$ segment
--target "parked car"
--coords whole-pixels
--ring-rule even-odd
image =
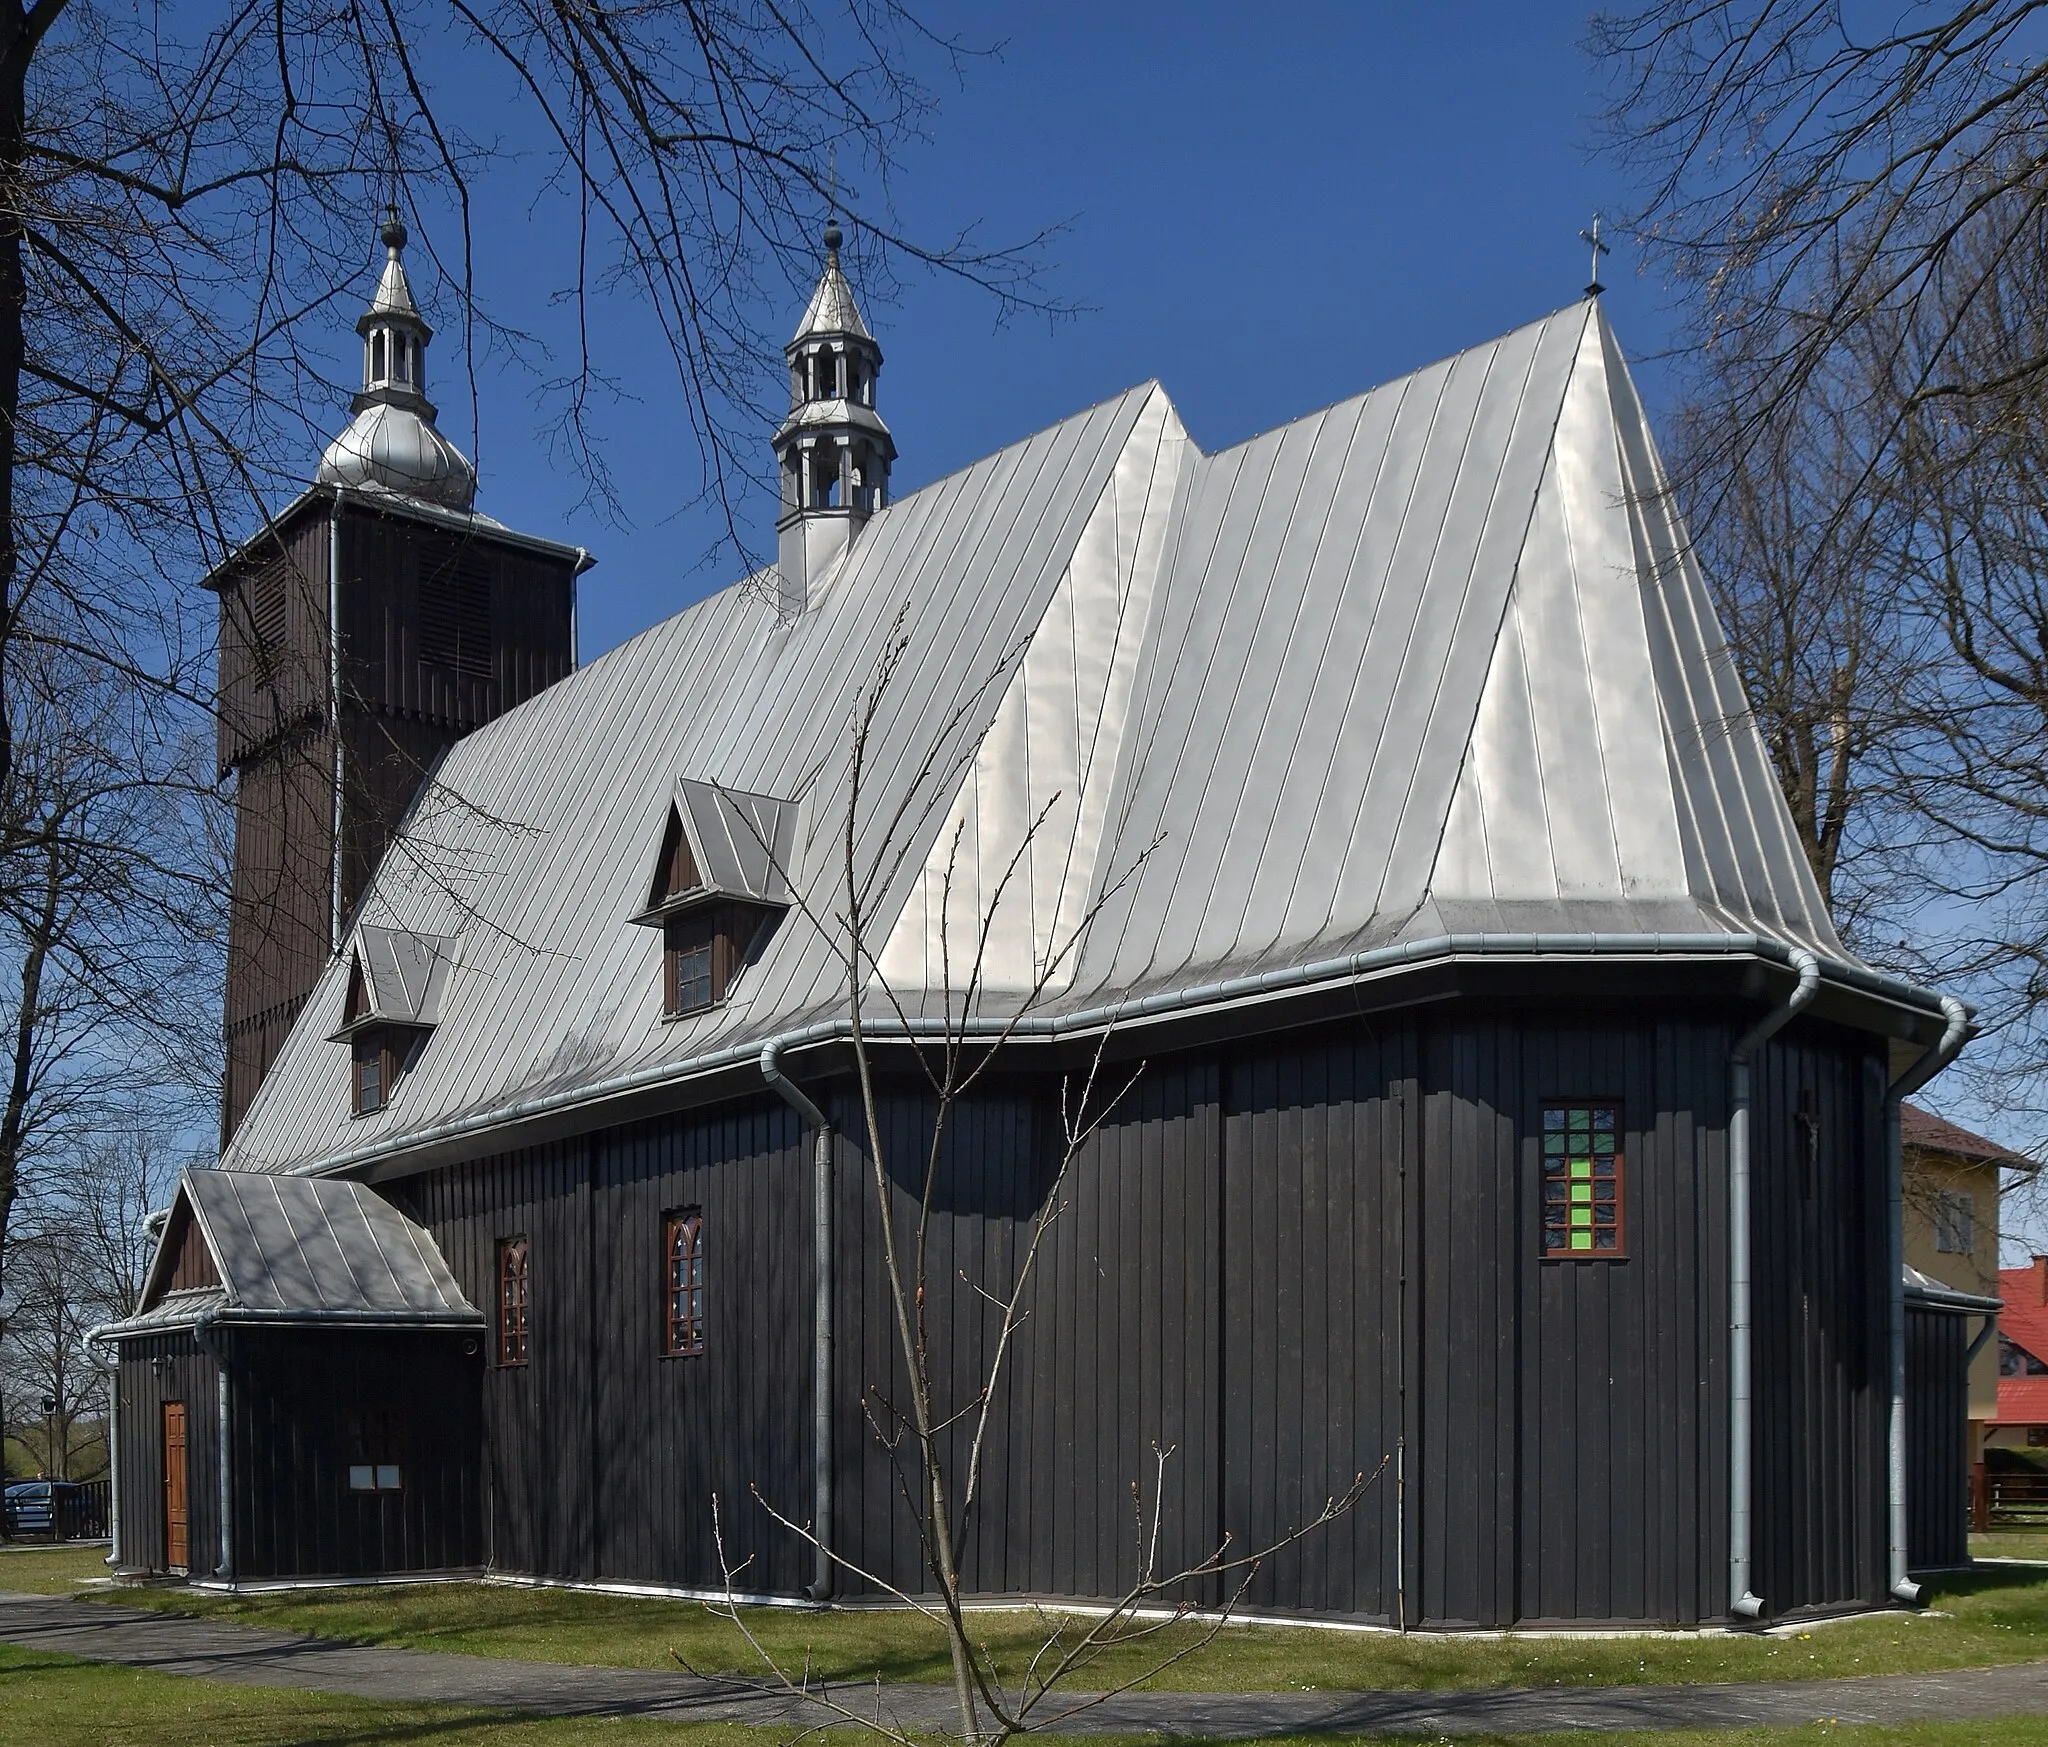
[[[0,1528],[9,1536],[41,1535],[67,1539],[96,1537],[104,1534],[104,1486],[43,1479],[7,1483],[0,1505]]]

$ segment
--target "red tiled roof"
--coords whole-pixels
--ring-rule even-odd
[[[2040,1425],[2048,1423],[2048,1376],[2016,1376],[1999,1378],[1996,1424]]]
[[[1999,1316],[1999,1334],[2043,1361],[2048,1361],[2048,1293],[2048,1258],[2038,1258],[2028,1267],[2000,1269],[1999,1288],[2004,1307]],[[2048,1424],[2048,1376],[2000,1376],[1997,1423]]]
[[[1963,1128],[1907,1101],[1901,1107],[1901,1134],[1904,1145],[1948,1154],[1959,1158],[2000,1164],[2013,1168],[2032,1170],[2038,1168],[2036,1162],[1997,1143]]]

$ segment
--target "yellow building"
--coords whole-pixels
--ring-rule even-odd
[[[2001,1171],[2037,1171],[2035,1162],[1908,1102],[1902,1106],[1905,1259],[1909,1267],[1933,1282],[1978,1298],[1999,1298],[1999,1196]],[[1970,1460],[1973,1470],[1981,1460],[1987,1429],[1999,1416],[1999,1343],[1984,1339],[1971,1363],[1969,1384]]]

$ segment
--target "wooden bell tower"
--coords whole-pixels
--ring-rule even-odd
[[[224,1009],[223,1144],[238,1127],[314,984],[345,941],[350,919],[407,809],[452,742],[574,670],[576,578],[592,561],[582,549],[517,533],[473,511],[474,469],[435,427],[423,370],[430,331],[413,302],[401,259],[406,233],[393,214],[379,233],[388,253],[374,300],[358,325],[364,339],[364,382],[350,427],[327,449],[314,485],[207,579],[219,599],[218,763],[235,777],[235,833]]]

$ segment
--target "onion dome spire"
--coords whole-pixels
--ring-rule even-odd
[[[890,432],[875,408],[882,351],[862,318],[839,258],[843,235],[835,218],[824,229],[825,265],[797,329],[784,349],[790,372],[791,409],[772,439],[782,483],[777,555],[784,612],[800,613],[811,586],[874,514],[887,507],[889,470],[897,454]]]
[[[355,326],[363,341],[363,384],[350,403],[355,420],[325,451],[317,482],[375,493],[391,493],[466,512],[472,508],[476,481],[472,464],[435,427],[436,409],[425,395],[424,357],[433,332],[413,298],[402,257],[408,234],[395,206],[389,209],[378,234],[387,254],[371,302]]]

